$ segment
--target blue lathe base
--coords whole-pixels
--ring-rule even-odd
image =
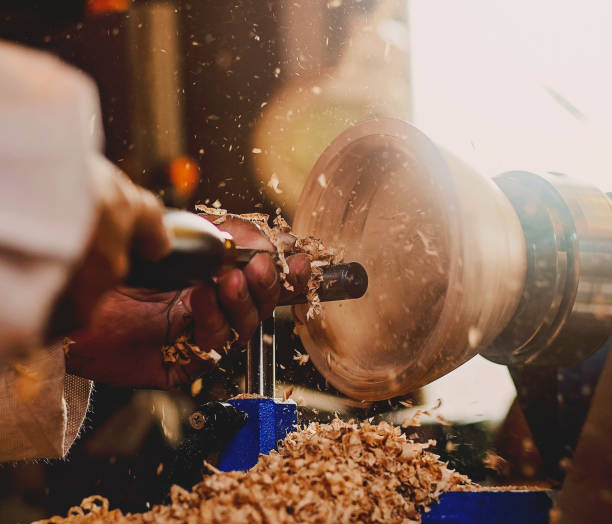
[[[422,524],[545,524],[549,522],[549,511],[552,506],[551,492],[545,491],[481,491],[479,492],[452,492],[441,495],[439,503],[431,506],[431,511],[423,514]]]
[[[248,423],[238,432],[234,438],[223,450],[220,455],[218,468],[223,471],[246,471],[256,464],[260,453],[266,454],[275,449],[278,441],[284,439],[288,432],[293,431],[297,423],[297,406],[293,400],[284,401],[270,398],[255,398],[251,399],[234,399],[227,402],[239,410],[248,413]]]

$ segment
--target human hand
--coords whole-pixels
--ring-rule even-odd
[[[192,381],[210,370],[215,363],[214,359],[202,359],[192,354],[189,364],[163,363],[160,349],[181,334],[190,317],[193,324],[194,341],[204,353],[214,351],[220,354],[227,341],[232,337],[232,327],[238,333],[240,342],[246,342],[253,333],[260,319],[268,318],[279,301],[304,291],[310,275],[310,261],[306,255],[295,255],[288,258],[290,273],[286,279],[295,287],[293,292],[282,290],[278,269],[271,256],[259,253],[243,270],[234,269],[220,276],[216,284],[212,283],[184,290],[178,293],[155,293],[150,291],[124,288],[109,293],[94,316],[91,327],[71,336],[75,343],[69,346],[66,361],[67,370],[74,374],[118,386],[168,388]],[[273,251],[273,247],[254,225],[242,220],[230,218],[223,225],[223,229],[231,233],[239,246]]]
[[[305,254],[292,255],[286,259],[290,270],[286,280],[295,289],[291,292],[282,286],[278,267],[273,258],[264,252],[255,256],[244,269],[232,269],[218,278],[216,287],[207,285],[196,287],[191,294],[191,305],[193,312],[195,342],[203,350],[222,348],[225,342],[231,338],[233,329],[237,332],[240,342],[247,342],[254,332],[259,322],[271,316],[276,305],[305,290],[310,274],[310,260]],[[232,235],[236,245],[275,253],[275,249],[254,223],[235,217],[229,217],[218,227]]]
[[[97,179],[100,201],[97,222],[81,261],[74,270],[63,292],[57,301],[48,326],[46,337],[49,341],[87,323],[91,317],[94,308],[104,293],[119,283],[126,276],[129,265],[129,256],[133,250],[146,258],[154,260],[163,257],[169,249],[169,241],[163,222],[163,207],[153,194],[133,184],[125,174],[116,168],[111,171],[107,170],[105,176]]]

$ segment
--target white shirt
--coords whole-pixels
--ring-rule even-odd
[[[98,203],[96,186],[108,173],[100,172],[111,169],[111,164],[102,161],[102,129],[97,90],[91,78],[50,55],[0,41],[0,461],[64,456],[75,437],[86,412],[91,385],[90,381],[66,375],[63,349],[61,343],[51,348],[42,348],[42,335],[55,300],[63,289],[75,265],[84,253],[96,220]]]

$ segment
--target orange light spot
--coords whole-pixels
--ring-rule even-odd
[[[188,196],[192,195],[199,181],[199,168],[195,161],[189,157],[183,156],[175,159],[170,163],[169,172],[170,180],[176,192],[184,196]]]
[[[126,11],[129,7],[129,0],[88,0],[87,5],[87,13],[94,16]]]

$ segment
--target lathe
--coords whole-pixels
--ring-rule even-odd
[[[612,203],[604,192],[558,173],[507,172],[491,180],[481,176],[429,140],[424,134],[406,122],[388,119],[364,122],[345,131],[326,149],[313,168],[302,193],[293,227],[298,235],[311,235],[344,250],[345,259],[356,262],[327,268],[324,273],[322,315],[306,320],[306,305],[295,304],[296,329],[316,368],[342,393],[359,400],[382,400],[407,394],[448,373],[477,354],[509,367],[536,441],[546,462],[545,439],[537,420],[530,420],[528,406],[533,397],[533,385],[528,382],[540,369],[554,369],[582,361],[603,346],[612,333]],[[295,402],[275,399],[275,351],[274,320],[263,322],[247,350],[246,396],[223,404],[203,406],[192,415],[189,448],[208,449],[213,434],[221,448],[219,468],[223,470],[246,470],[256,463],[259,453],[268,453],[298,422]],[[546,492],[447,493],[423,522],[542,522],[551,504]],[[224,262],[237,263],[247,254],[219,237],[215,264],[207,263],[211,273],[200,275],[202,264],[188,265],[178,273],[170,267],[169,275],[186,277],[209,278]],[[145,279],[149,273],[140,266],[133,274]],[[245,424],[231,439],[232,430]],[[155,266],[152,280],[160,279]],[[494,519],[486,508],[494,508]]]

